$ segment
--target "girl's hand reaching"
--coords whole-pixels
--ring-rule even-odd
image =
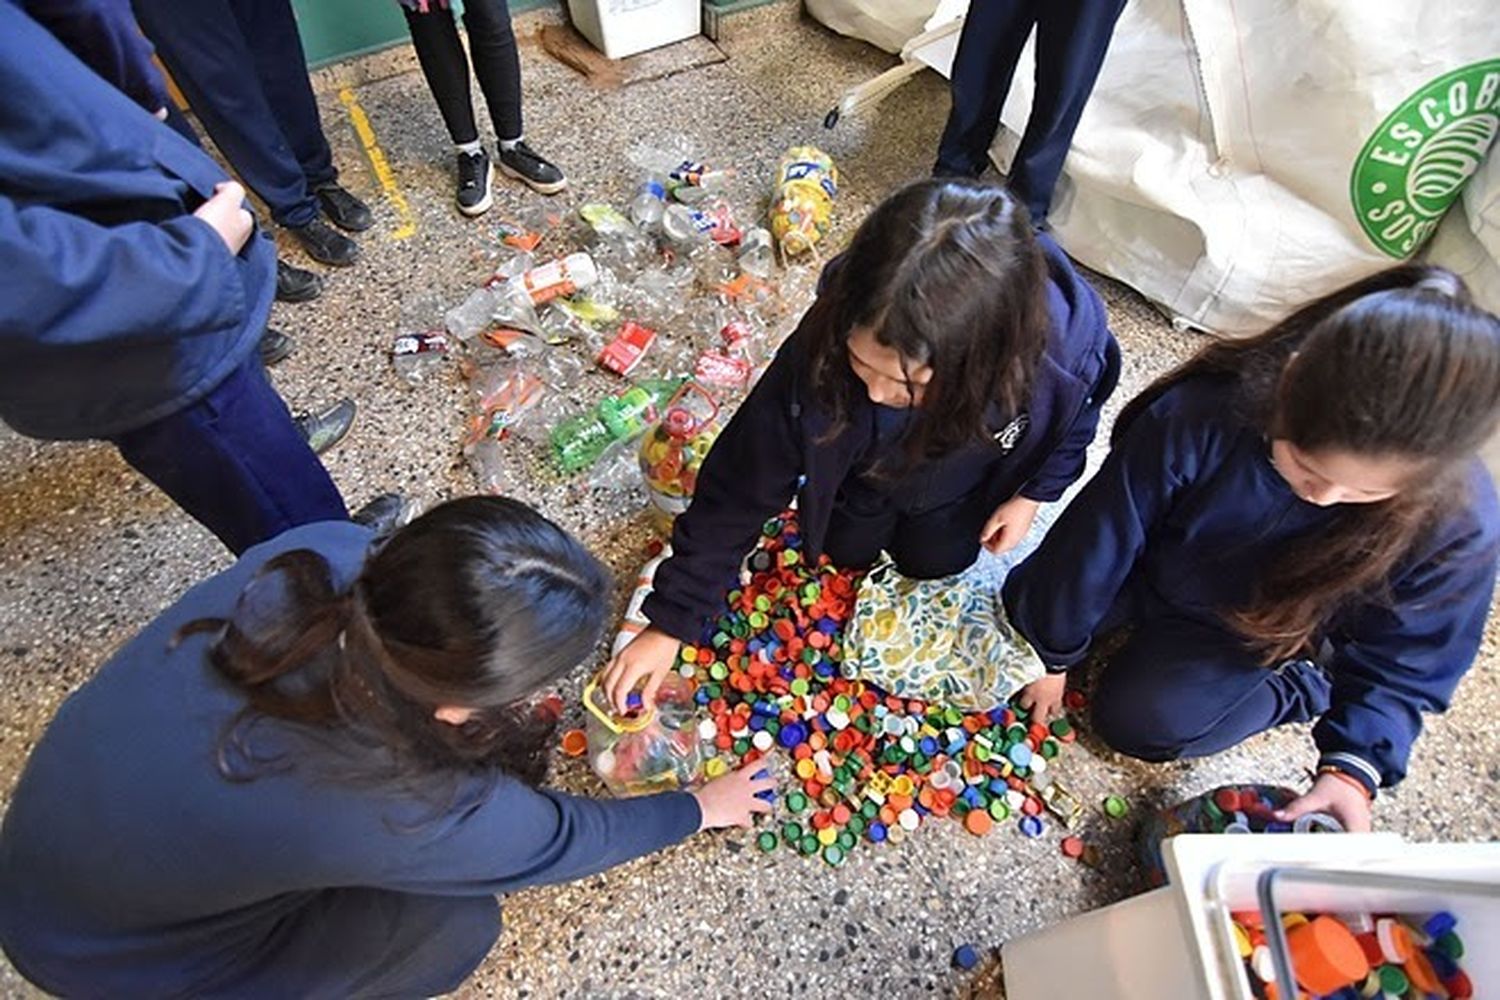
[[[1021,690],[1018,701],[1020,706],[1028,711],[1034,721],[1045,724],[1053,718],[1062,715],[1063,699],[1066,682],[1066,673],[1052,673],[1044,676],[1024,686]]]
[[[653,626],[648,626],[628,644],[607,664],[602,677],[602,685],[606,696],[620,714],[628,714],[627,697],[643,678],[646,682],[642,694],[642,705],[654,706],[656,693],[668,671],[675,662],[681,644],[676,638]]]
[[[1040,504],[1036,501],[1018,495],[997,506],[981,530],[980,543],[992,553],[998,555],[1015,547],[1028,534]]]
[[[1369,832],[1372,828],[1372,803],[1362,788],[1336,774],[1324,773],[1318,775],[1309,791],[1274,814],[1277,819],[1288,823],[1307,813],[1320,812],[1329,814],[1339,821],[1347,832]]]
[[[775,788],[775,782],[766,760],[758,760],[737,770],[709,782],[693,793],[698,802],[702,816],[700,831],[735,826],[750,828],[755,813],[768,813],[772,807],[771,802],[757,796]]]

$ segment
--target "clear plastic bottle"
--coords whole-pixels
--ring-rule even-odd
[[[719,406],[714,397],[692,381],[686,383],[665,407],[661,419],[643,436],[639,452],[641,473],[647,487],[654,524],[662,534],[669,534],[674,519],[690,505],[696,486],[696,479],[704,459],[720,431],[717,421]]]
[[[689,245],[699,245],[707,242],[714,223],[701,212],[682,204],[673,204],[667,207],[661,220],[663,233],[670,239],[680,244]]]
[[[742,272],[761,279],[768,278],[775,266],[773,239],[769,231],[763,227],[758,226],[747,231],[742,239],[738,255],[738,264]]]
[[[484,287],[475,290],[460,304],[448,310],[445,316],[445,326],[452,335],[462,341],[469,341],[489,327],[493,321],[497,298],[496,293],[492,288]]]
[[[653,172],[640,186],[629,207],[629,215],[638,227],[654,230],[662,221],[665,210],[666,185],[665,179],[661,174]]]
[[[624,797],[690,788],[701,780],[702,750],[697,725],[697,710],[692,682],[670,672],[659,687],[654,706],[641,705],[626,716],[617,713],[594,678],[584,689],[589,757],[596,773],[615,796]]]
[[[412,384],[418,383],[434,369],[441,366],[449,348],[449,338],[444,330],[429,330],[399,335],[395,340],[392,349],[392,364],[397,375]]]
[[[673,198],[686,204],[697,204],[711,197],[723,194],[727,191],[734,171],[706,169],[702,164],[685,162],[671,172]]]

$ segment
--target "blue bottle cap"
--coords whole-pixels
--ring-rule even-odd
[[[979,964],[979,956],[977,951],[971,944],[963,944],[956,949],[952,958],[953,966],[965,971],[971,970]]]

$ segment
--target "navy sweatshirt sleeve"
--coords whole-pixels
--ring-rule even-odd
[[[1362,781],[1369,788],[1394,785],[1404,777],[1411,747],[1422,728],[1422,712],[1441,712],[1447,708],[1457,684],[1471,666],[1481,642],[1495,584],[1497,550],[1500,546],[1500,514],[1486,472],[1476,471],[1473,504],[1460,525],[1442,532],[1446,539],[1392,583],[1390,600],[1362,607],[1334,635],[1331,706],[1312,731],[1324,765],[1332,765]]]
[[[1163,399],[1138,415],[1097,472],[1065,510],[1036,551],[1009,574],[1003,588],[1004,603],[1012,623],[1030,641],[1048,668],[1067,668],[1084,659],[1093,636],[1140,558],[1154,524],[1170,509],[1175,493],[1198,477],[1211,455],[1210,427],[1175,418],[1163,411],[1171,401]]]
[[[784,509],[793,496],[802,472],[802,427],[796,411],[795,390],[796,368],[803,358],[798,335],[791,336],[708,453],[698,479],[693,503],[674,523],[671,557],[658,566],[653,591],[643,604],[643,612],[653,625],[685,642],[698,642],[705,619],[721,605],[726,589],[732,586],[740,562],[756,541],[765,522]]]
[[[1066,344],[1058,356],[1066,361],[1067,373],[1087,387],[1083,404],[1059,441],[1019,494],[1037,502],[1054,502],[1085,472],[1088,450],[1096,435],[1103,406],[1117,386],[1122,363],[1118,344],[1108,327],[1107,311],[1096,291],[1075,269],[1061,248],[1046,234],[1037,237],[1049,269],[1049,310],[1054,322],[1063,328],[1053,333]]]
[[[381,887],[403,891],[449,895],[497,894],[532,885],[557,883],[588,876],[672,845],[698,831],[702,817],[696,799],[683,791],[629,799],[598,800],[533,788],[502,778],[499,785],[470,808],[457,808],[429,827],[419,821],[425,805],[413,802],[411,810],[416,818],[411,833],[397,831],[376,840],[388,846],[379,862],[364,871],[379,870],[374,879]]]
[[[152,114],[168,106],[168,98],[163,77],[151,60],[153,49],[139,29],[127,0],[23,0],[22,7],[94,71]]]

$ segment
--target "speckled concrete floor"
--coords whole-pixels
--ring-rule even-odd
[[[710,835],[580,884],[522,892],[506,901],[507,931],[462,996],[602,997],[991,994],[998,978],[992,957],[976,974],[950,971],[949,956],[958,942],[995,946],[1014,935],[1119,898],[1131,891],[1126,828],[1093,816],[1085,832],[1103,850],[1104,864],[1092,871],[1059,855],[1056,832],[1031,842],[1007,827],[980,841],[947,823],[934,825],[897,848],[863,849],[840,871],[782,853],[763,857],[744,833]],[[384,353],[403,316],[424,293],[453,303],[479,280],[491,225],[462,219],[450,206],[450,154],[440,121],[408,52],[320,74],[325,125],[348,184],[371,199],[379,220],[357,268],[328,274],[326,295],[314,305],[278,306],[274,322],[300,339],[300,352],[275,371],[275,381],[294,406],[350,394],[363,408],[351,437],[326,460],[352,503],[396,486],[428,503],[474,489],[456,445],[466,392],[453,370],[414,389],[394,379]],[[528,39],[548,13],[521,18],[529,137],[567,167],[577,192],[621,202],[635,181],[624,154],[633,139],[682,131],[712,160],[741,168],[737,204],[754,203],[784,146],[814,140],[836,157],[844,178],[835,243],[894,185],[926,172],[948,104],[943,84],[931,74],[916,79],[871,115],[823,132],[820,118],[845,89],[891,65],[889,56],[831,35],[783,5],[734,18],[718,48],[702,40],[643,59],[630,69],[631,86],[608,95],[589,91]],[[41,444],[0,431],[0,785],[8,790],[32,745],[59,704],[115,646],[199,579],[229,562],[219,545],[102,446]],[[1491,804],[1500,796],[1500,740],[1490,722],[1500,711],[1494,629],[1449,715],[1430,721],[1405,785],[1379,803],[1379,824],[1414,838],[1493,838],[1499,830]],[[1080,747],[1066,754],[1058,776],[1091,805],[1110,792],[1128,795],[1138,810],[1226,781],[1255,777],[1295,784],[1313,759],[1305,733],[1282,730],[1203,763],[1150,767]],[[631,578],[649,530],[641,513],[556,487],[523,483],[517,492],[596,546],[623,580]],[[1130,290],[1100,282],[1127,359],[1124,382],[1110,409],[1193,347]],[[418,228],[410,239],[392,240],[401,219],[372,172],[337,90],[342,85],[365,111]],[[556,781],[575,790],[597,789],[578,762],[562,761]],[[496,216],[540,200],[501,182]],[[23,986],[8,968],[0,972],[0,992],[22,994]]]

